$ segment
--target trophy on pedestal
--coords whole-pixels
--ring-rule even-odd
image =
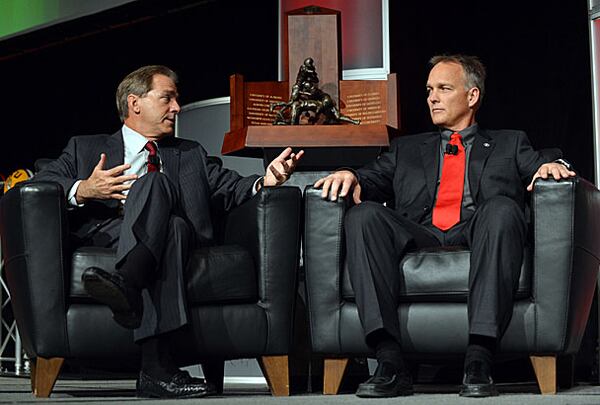
[[[283,47],[287,52],[283,61],[288,80],[277,82],[245,82],[242,75],[236,73],[230,77],[230,131],[225,134],[222,149],[224,155],[245,156],[269,158],[279,149],[289,146],[308,149],[299,170],[333,168],[340,166],[359,166],[375,158],[388,145],[391,138],[398,135],[399,123],[398,93],[396,75],[390,73],[386,80],[341,80],[341,47],[340,12],[320,7],[310,6],[285,13],[287,30],[284,34]],[[336,154],[323,151],[330,148],[336,148]]]

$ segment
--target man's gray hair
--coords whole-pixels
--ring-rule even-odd
[[[465,74],[466,90],[476,87],[480,90],[479,102],[480,104],[485,92],[485,87],[486,71],[485,67],[478,57],[459,54],[453,55],[439,55],[433,56],[430,60],[431,67],[433,67],[440,63],[456,63],[461,65]]]
[[[178,81],[176,73],[168,67],[160,65],[144,66],[130,73],[122,80],[117,89],[116,94],[116,102],[119,115],[122,123],[129,116],[128,103],[127,99],[130,94],[136,95],[142,97],[152,90],[153,79],[155,75],[160,74],[169,77],[176,85]]]

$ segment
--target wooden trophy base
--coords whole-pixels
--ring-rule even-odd
[[[349,167],[359,167],[375,159],[382,150],[388,147],[391,139],[398,135],[398,130],[387,125],[375,124],[371,125],[338,125],[248,126],[226,133],[223,144],[222,153],[226,155],[263,158],[266,165],[286,147],[305,150],[305,155],[296,169],[300,171],[319,170],[329,170],[344,166]]]

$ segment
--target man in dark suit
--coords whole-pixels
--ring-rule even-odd
[[[438,131],[396,138],[392,143],[389,151],[358,171],[340,170],[316,182],[314,187],[322,187],[322,196],[334,200],[351,192],[357,205],[349,210],[345,220],[348,271],[356,296],[356,301],[367,344],[375,351],[379,363],[374,376],[358,387],[357,395],[363,397],[386,397],[412,394],[412,381],[402,358],[400,344],[402,338],[397,311],[401,279],[398,266],[407,249],[437,246],[467,245],[471,250],[468,308],[469,336],[461,396],[497,396],[491,375],[494,351],[512,315],[513,298],[518,282],[526,233],[524,209],[526,188],[531,192],[535,178],[552,176],[556,180],[575,175],[564,161],[548,163],[531,146],[524,132],[509,130],[485,130],[476,123],[475,116],[484,95],[485,68],[476,57],[461,55],[434,57],[427,84],[427,101],[433,123],[439,127]],[[382,206],[387,201],[394,209]]]
[[[126,328],[134,329],[134,339],[141,345],[142,359],[140,375],[137,382],[137,395],[145,397],[195,397],[207,395],[213,390],[201,380],[192,378],[175,367],[168,345],[169,334],[187,324],[184,271],[192,247],[213,244],[211,205],[217,205],[226,211],[244,202],[265,186],[276,186],[286,182],[304,151],[294,154],[289,147],[270,163],[264,176],[243,177],[210,159],[201,145],[193,141],[173,137],[175,118],[179,110],[176,73],[164,66],[145,66],[129,74],[119,85],[116,96],[118,109],[124,126],[113,135],[80,136],[72,138],[59,158],[52,162],[35,177],[35,181],[53,181],[62,185],[68,202],[72,209],[71,224],[75,246],[117,247],[116,269],[89,268],[82,275],[83,284],[88,294],[111,307],[115,321]]]

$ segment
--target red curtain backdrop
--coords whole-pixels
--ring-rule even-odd
[[[381,68],[383,64],[382,23],[382,0],[280,0],[281,6],[281,19],[285,18],[285,12],[312,5],[341,11],[342,39],[342,55],[343,69]]]

